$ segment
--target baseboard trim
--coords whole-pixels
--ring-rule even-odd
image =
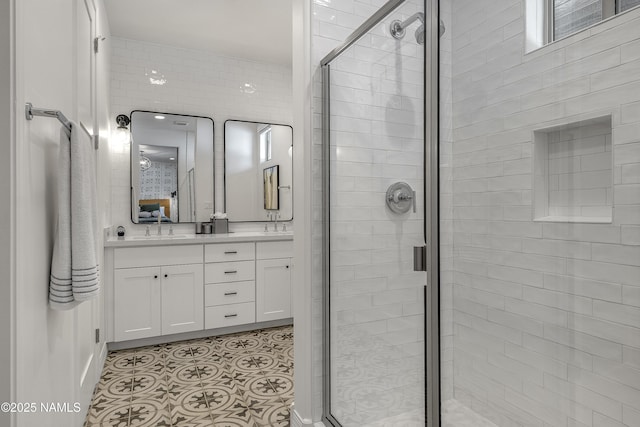
[[[112,351],[140,347],[145,346],[162,344],[185,340],[196,339],[248,331],[267,328],[289,325],[293,324],[293,318],[282,319],[234,326],[215,329],[209,329],[183,333],[168,335],[118,342],[107,342],[108,350]]]
[[[309,426],[320,427],[324,427],[324,424],[320,423],[314,423],[309,419],[305,419],[301,417],[299,413],[295,409],[295,405],[292,404],[290,414],[290,427],[302,427]]]

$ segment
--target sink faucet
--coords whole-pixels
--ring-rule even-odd
[[[280,216],[279,211],[276,211],[274,215],[274,221],[275,219],[274,227],[274,231],[278,232],[278,219]]]
[[[267,217],[269,222],[272,222],[273,220],[272,212],[267,212]],[[267,232],[268,232],[268,223],[265,223],[264,231]]]

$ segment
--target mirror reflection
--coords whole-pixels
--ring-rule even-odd
[[[288,221],[293,219],[292,210],[292,162],[293,138],[291,126],[266,123],[229,120],[225,122],[224,134],[225,154],[225,194],[226,212],[231,222],[265,221],[269,213],[278,213],[280,220]]]
[[[132,222],[137,223],[184,223],[200,221],[208,221],[213,210],[214,190],[213,151],[214,153],[213,122],[211,118],[141,111],[132,111],[131,116],[131,198]]]

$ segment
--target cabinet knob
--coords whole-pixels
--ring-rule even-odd
[[[158,277],[158,275],[154,275],[154,279],[157,279]]]
[[[164,277],[167,278],[168,276],[168,274],[165,274]]]
[[[289,265],[287,265],[286,268],[289,269]]]

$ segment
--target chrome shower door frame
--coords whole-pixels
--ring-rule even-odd
[[[425,107],[424,112],[424,237],[427,251],[427,279],[424,289],[425,311],[424,315],[425,345],[425,405],[426,427],[440,427],[440,315],[439,274],[440,263],[439,256],[439,45],[440,33],[439,0],[424,0],[425,21],[424,90]],[[330,198],[331,183],[330,174],[331,143],[330,134],[330,63],[382,20],[406,1],[404,0],[390,0],[357,29],[340,45],[321,60],[322,91],[323,199],[323,348],[323,421],[332,426],[341,426],[331,413],[331,386],[330,363],[331,358],[330,327]]]

